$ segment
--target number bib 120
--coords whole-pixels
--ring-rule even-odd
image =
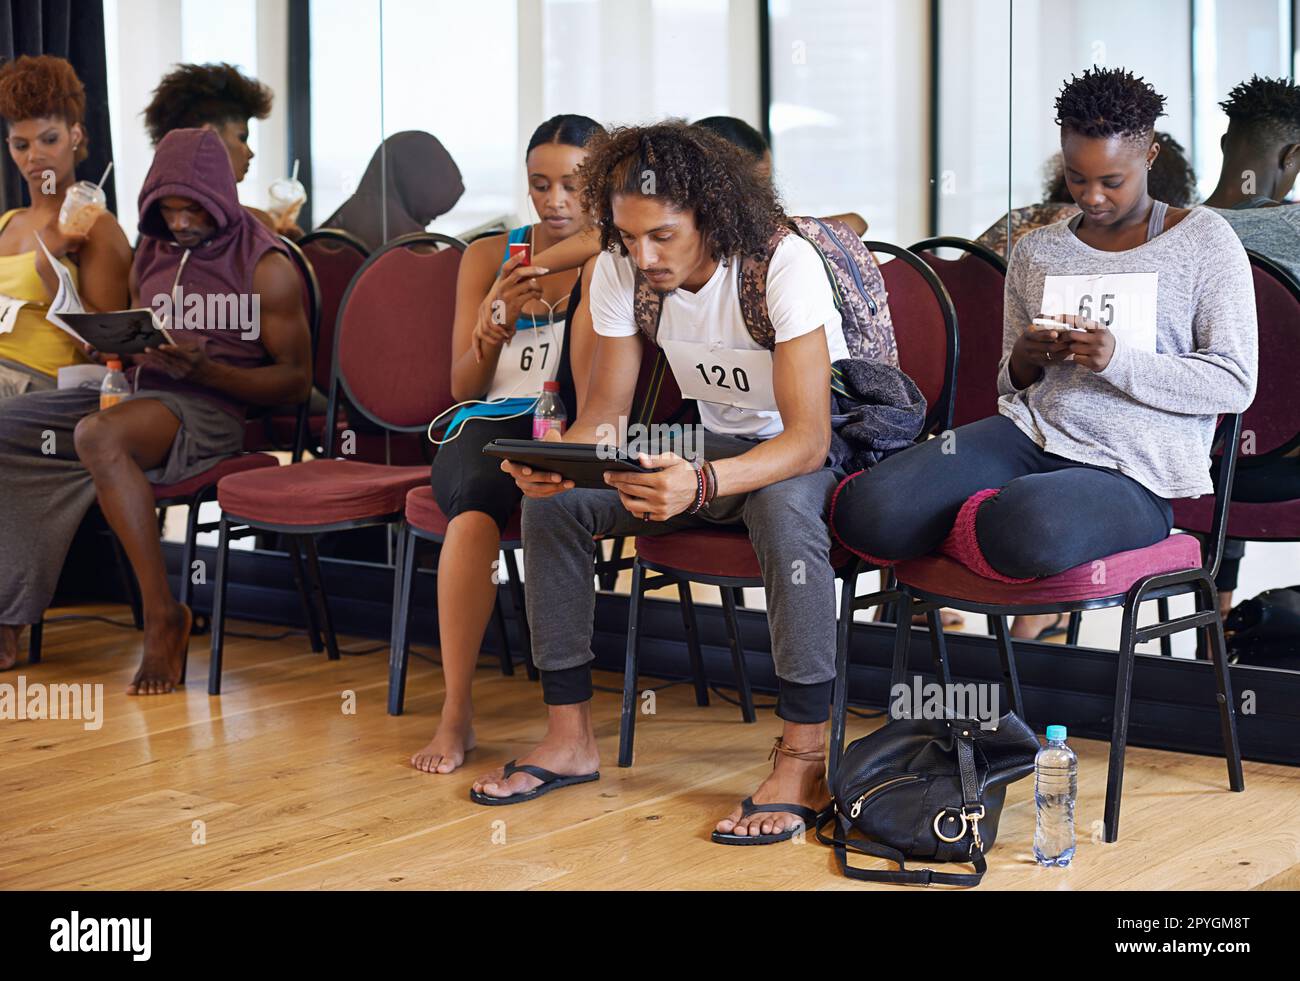
[[[772,353],[765,350],[743,350],[713,347],[697,342],[662,340],[661,344],[682,394],[701,401],[763,411],[777,411],[772,378]]]
[[[1045,277],[1042,305],[1042,317],[1056,318],[1062,315],[1075,315],[1099,323],[1124,342],[1138,349],[1152,353],[1156,353],[1158,272],[1091,275],[1050,275]]]
[[[565,323],[534,329],[517,330],[509,345],[502,346],[491,387],[486,397],[489,401],[507,398],[535,398],[541,395],[544,382],[556,380],[565,334]]]

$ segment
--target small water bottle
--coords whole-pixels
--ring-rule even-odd
[[[1069,866],[1075,851],[1074,812],[1077,790],[1077,757],[1066,744],[1067,731],[1065,726],[1051,724],[1046,731],[1047,743],[1036,756],[1035,773],[1036,825],[1033,850],[1036,861],[1043,866]]]
[[[543,393],[536,403],[533,419],[533,439],[540,440],[553,430],[563,435],[567,422],[567,414],[565,406],[560,396],[560,386],[558,381],[548,381],[543,384]]]
[[[118,359],[109,359],[107,363],[108,371],[101,382],[100,391],[100,409],[103,410],[119,403],[129,394],[129,387],[122,369],[122,362]]]

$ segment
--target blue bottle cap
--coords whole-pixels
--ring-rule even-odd
[[[1049,725],[1046,730],[1046,737],[1048,741],[1063,742],[1067,739],[1067,727],[1060,725]]]

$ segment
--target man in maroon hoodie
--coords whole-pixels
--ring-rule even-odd
[[[123,545],[141,588],[144,612],[144,655],[128,694],[160,694],[176,685],[192,622],[191,611],[175,601],[168,586],[150,483],[174,483],[202,472],[242,447],[245,406],[277,406],[306,398],[311,386],[310,342],[298,274],[276,238],[240,205],[228,156],[219,138],[208,130],[173,130],[160,143],[139,198],[141,240],[131,269],[131,305],[149,305],[161,316],[173,342],[134,357],[128,376],[132,394],[119,404],[99,411],[99,393],[82,389],[32,393],[7,400],[0,409],[0,654],[0,671],[16,663],[21,626],[39,621],[52,595],[73,534],[95,498]]]

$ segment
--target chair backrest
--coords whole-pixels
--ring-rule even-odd
[[[312,262],[299,245],[287,237],[280,236],[280,242],[286,248],[300,278],[303,306],[307,319],[310,332],[312,350],[314,359],[320,343],[322,299],[321,288]]]
[[[323,390],[328,389],[333,361],[333,350],[337,327],[337,318],[342,299],[353,277],[369,256],[368,248],[358,239],[349,233],[335,229],[321,229],[305,235],[297,244],[312,264],[320,289],[320,338],[315,348],[314,376],[315,384]]]
[[[1253,273],[1258,330],[1258,367],[1256,396],[1243,415],[1242,428],[1247,444],[1244,449],[1256,456],[1290,449],[1300,442],[1300,399],[1296,398],[1294,385],[1300,377],[1300,285],[1282,267],[1252,250],[1249,254]]]
[[[386,429],[401,432],[421,432],[436,415],[453,405],[448,361],[454,322],[457,278],[464,242],[436,233],[418,232],[396,238],[371,255],[353,279],[344,296],[339,312],[326,433],[332,435],[339,399],[344,396],[365,418]]]
[[[896,337],[900,369],[914,381],[927,402],[926,435],[951,429],[959,347],[956,312],[947,291],[937,275],[925,262],[907,249],[883,242],[865,241],[866,246],[874,253],[890,257],[881,266]]]
[[[954,401],[953,426],[960,426],[997,414],[997,374],[1002,352],[1004,291],[1006,263],[998,254],[973,241],[954,237],[939,237],[918,242],[908,250],[918,255],[933,269],[947,290],[956,310],[960,347],[956,378],[956,397]],[[958,250],[963,254],[956,258],[944,258],[934,253],[939,249]]]

